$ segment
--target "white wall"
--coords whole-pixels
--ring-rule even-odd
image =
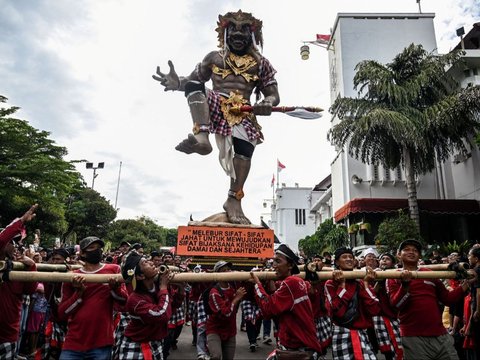
[[[392,62],[392,58],[412,43],[422,44],[427,51],[433,51],[437,48],[433,22],[434,14],[362,14],[340,13],[336,19],[331,43],[329,47],[330,73],[330,83],[336,85],[331,90],[331,102],[335,100],[337,96],[348,97],[357,97],[357,91],[352,88],[356,65],[363,60],[374,60],[384,63]],[[371,178],[371,170],[369,166],[352,158],[345,152],[337,153],[337,158],[332,163],[332,208],[333,213],[353,198],[403,198],[407,196],[404,181],[384,181],[384,170],[379,168],[379,181],[369,182]],[[434,173],[420,177],[418,184],[418,198],[438,198],[439,194],[438,187],[439,182]],[[355,185],[350,181],[354,174],[363,179],[362,183]],[[336,123],[339,119],[333,118],[332,125]],[[391,173],[391,178],[395,179],[395,173]],[[336,80],[331,78],[337,76]]]

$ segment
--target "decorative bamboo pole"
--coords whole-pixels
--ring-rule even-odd
[[[37,271],[42,272],[64,272],[79,269],[83,266],[77,264],[68,266],[61,264],[53,264],[41,263],[37,263],[36,266]],[[26,268],[24,264],[20,262],[13,262],[13,271],[21,270],[25,270]],[[3,260],[0,260],[0,271],[4,270],[7,266],[7,262]]]
[[[34,281],[45,282],[71,282],[74,275],[80,275],[84,277],[86,282],[97,283],[107,283],[112,276],[120,282],[124,282],[121,274],[98,274],[66,273],[54,273],[23,271],[13,271],[8,274],[11,281],[21,281],[30,282]],[[177,283],[184,282],[207,282],[230,281],[248,281],[250,278],[250,272],[245,272],[231,271],[233,272],[211,273],[195,273],[191,272],[183,273],[173,273],[171,282]],[[453,271],[412,271],[412,277],[415,279],[448,279],[457,277],[457,272]],[[384,271],[376,271],[376,279],[397,279],[401,277],[401,271],[393,270],[388,270]],[[355,270],[353,271],[345,271],[343,276],[347,279],[363,279],[366,274],[366,270]],[[255,272],[260,280],[277,280],[276,272],[267,271],[263,272]],[[327,280],[332,278],[332,272],[322,272],[316,272],[320,280]],[[297,275],[303,279],[306,273],[301,273]]]
[[[36,268],[38,272],[65,272],[82,268],[82,265],[78,264],[72,265],[67,266],[62,264],[57,264],[37,263]],[[13,266],[12,271],[22,271],[26,269],[25,265],[20,262],[12,262]],[[7,266],[7,262],[3,260],[0,260],[0,271],[4,271]],[[168,266],[168,268],[171,272],[179,272],[182,270],[178,267],[172,266]],[[164,272],[167,268],[167,266],[162,265],[159,271]]]

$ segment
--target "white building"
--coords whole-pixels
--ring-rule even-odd
[[[295,251],[298,251],[298,241],[308,235],[312,235],[316,230],[320,223],[315,211],[311,210],[313,206],[324,193],[326,191],[318,191],[309,187],[287,187],[283,186],[276,189],[276,197],[275,201],[271,206],[271,219],[268,224],[280,241],[286,244]]]
[[[336,18],[328,47],[332,104],[337,97],[354,97],[358,95],[353,86],[356,65],[363,60],[375,60],[381,63],[388,63],[410,43],[421,44],[427,52],[435,52],[437,47],[433,21],[434,13],[339,13]],[[344,149],[336,148],[337,154],[331,165],[332,187],[332,209],[337,222],[343,222],[347,225],[354,222],[371,221],[374,229],[381,221],[385,213],[392,212],[399,208],[406,208],[406,191],[403,171],[399,168],[392,171],[381,166],[368,165],[352,158]],[[480,175],[472,163],[478,163],[478,155],[458,164],[451,162],[439,164],[433,172],[419,177],[417,184],[417,193],[421,215],[428,217],[428,221],[422,221],[422,234],[428,234],[427,241],[434,241],[440,237],[445,240],[445,231],[450,232],[446,240],[458,240],[465,239],[469,233],[478,236],[479,231],[472,228],[470,215],[478,216],[478,203],[467,200],[462,201],[457,199],[478,199]],[[450,223],[445,222],[444,214],[453,214],[464,218],[449,219]],[[363,245],[364,239],[352,238],[352,245]],[[371,244],[375,234],[364,240]],[[339,121],[335,117],[332,121],[332,127]],[[472,75],[478,77],[472,70]],[[370,219],[365,218],[371,215]]]

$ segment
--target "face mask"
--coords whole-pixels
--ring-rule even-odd
[[[85,255],[83,256],[86,262],[92,264],[97,264],[101,261],[102,257],[102,249],[101,248],[94,250],[85,252]]]

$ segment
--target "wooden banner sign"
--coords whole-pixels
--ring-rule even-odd
[[[217,227],[195,226],[178,226],[177,254],[181,255],[190,256],[240,257],[272,258],[274,255],[274,235],[273,230],[260,228]]]

